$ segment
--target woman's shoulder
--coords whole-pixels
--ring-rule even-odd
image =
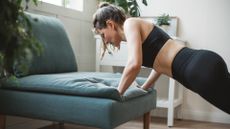
[[[132,18],[127,18],[124,23],[124,27],[132,27],[130,28],[137,27],[142,27],[149,26],[147,27],[152,26],[153,26],[153,23],[151,23],[147,21],[140,18],[134,17],[130,17]]]
[[[125,21],[125,23],[133,23],[146,24],[154,24],[150,22],[139,17],[129,17],[131,18],[127,18]]]
[[[132,18],[134,17],[126,19],[124,23],[124,27],[131,27],[136,26],[140,24],[140,22],[138,18]]]
[[[136,29],[134,28],[139,29],[140,29],[145,26],[149,24],[149,23],[140,18],[132,17],[125,20],[127,21],[124,22],[124,26],[123,27],[127,29],[131,28],[129,29]]]
[[[137,22],[141,19],[140,18],[136,17],[129,17],[131,18],[127,18],[125,22]]]
[[[126,21],[124,23],[123,28],[125,33],[131,33],[140,31],[140,27],[141,29],[140,24],[140,20],[139,22],[138,18],[130,18],[126,19]]]
[[[149,34],[152,30],[154,26],[154,24],[144,20],[140,18],[132,18],[134,17],[126,19],[125,23],[124,24],[124,29],[125,33],[132,33],[136,32],[140,34],[143,42],[144,40]]]

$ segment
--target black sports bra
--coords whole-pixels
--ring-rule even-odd
[[[146,67],[152,68],[153,66],[153,64],[157,55],[160,50],[170,37],[168,34],[158,27],[156,26],[155,25],[153,29],[148,36],[144,41],[142,45],[143,61],[142,65]]]

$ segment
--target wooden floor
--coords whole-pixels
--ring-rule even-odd
[[[68,124],[64,124],[64,126],[61,126],[57,124],[52,124],[52,122],[48,121],[37,120],[24,118],[17,118],[13,117],[14,120],[13,120],[9,118],[7,124],[8,125],[6,129],[98,129],[84,126]],[[167,124],[166,118],[157,118],[153,117],[152,120],[150,127],[150,129],[230,129],[230,124],[211,123],[205,122],[192,121],[184,120],[175,120],[174,126],[170,128],[168,126],[167,128],[166,122]],[[143,129],[142,121],[140,120],[134,120],[129,122],[128,122],[114,129]]]

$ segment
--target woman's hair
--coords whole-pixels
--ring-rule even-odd
[[[107,20],[111,20],[118,24],[119,26],[123,26],[124,23],[126,19],[126,17],[125,13],[123,9],[117,6],[110,4],[106,2],[103,2],[99,4],[99,6],[98,10],[94,13],[93,18],[93,29],[96,34],[98,34],[98,29],[102,29],[107,27],[106,22]],[[104,55],[106,50],[108,50],[110,52],[108,49],[108,48],[104,41],[102,46],[103,50],[101,56],[102,59]]]

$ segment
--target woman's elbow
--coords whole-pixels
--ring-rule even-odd
[[[134,64],[129,64],[130,69],[133,71],[139,72],[141,69],[141,64],[139,63],[132,63]]]

